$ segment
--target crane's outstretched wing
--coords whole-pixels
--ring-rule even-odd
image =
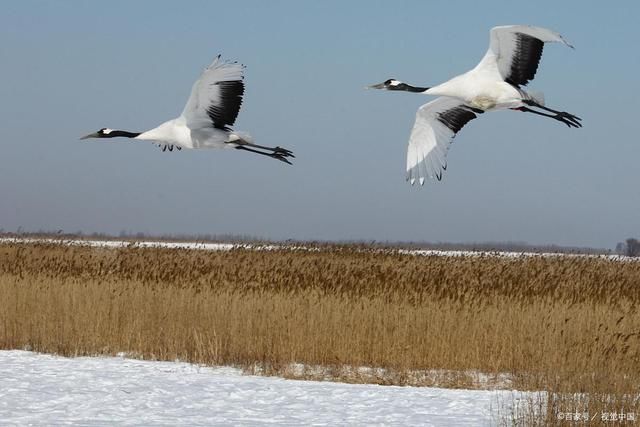
[[[244,66],[235,62],[223,61],[219,54],[211,65],[206,68],[198,80],[194,83],[190,97],[181,115],[185,120],[189,128],[194,129],[205,127],[214,127],[219,129],[228,130],[234,123],[241,107],[244,91],[243,74]]]
[[[490,46],[484,57],[473,71],[490,74],[493,79],[501,79],[517,87],[525,85],[534,78],[542,54],[544,42],[560,42],[573,48],[561,35],[548,29],[533,26],[514,25],[510,26],[500,26],[492,28],[490,32]]]
[[[455,136],[467,123],[484,111],[467,106],[458,99],[447,97],[440,97],[418,108],[416,120],[412,130],[409,142],[407,157],[407,180],[413,185],[417,180],[421,186],[427,177],[434,178],[441,180],[443,170],[446,170],[446,157],[449,147]]]

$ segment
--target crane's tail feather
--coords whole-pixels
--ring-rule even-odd
[[[248,133],[240,131],[233,131],[229,133],[227,143],[236,143],[240,145],[244,143],[245,144],[254,144],[255,142],[252,136]]]
[[[529,90],[531,91],[527,91],[527,98],[532,101],[541,106],[545,106],[545,97],[543,92],[534,90]]]

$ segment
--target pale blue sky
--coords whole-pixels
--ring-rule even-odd
[[[0,1],[0,118],[0,229],[40,230],[209,234],[241,234],[273,239],[344,239],[470,242],[479,241],[516,241],[609,247],[628,237],[640,235],[640,139],[637,132],[640,55],[637,50],[639,2],[273,1],[222,2],[134,1]],[[487,49],[489,28],[507,24],[532,24],[557,30],[576,46],[575,50],[548,44],[536,78],[529,87],[545,92],[547,104],[583,118],[583,129],[570,129],[555,121],[511,111],[488,114],[470,123],[458,136],[449,153],[449,167],[442,181],[412,188],[404,180],[406,145],[417,107],[431,99],[422,95],[363,90],[364,86],[392,77],[428,87],[474,67]],[[179,114],[201,69],[217,54],[246,63],[246,98],[235,128],[250,132],[259,144],[289,147],[298,155],[293,166],[235,150],[164,152],[145,142],[79,142],[78,137],[103,127],[141,132]]]

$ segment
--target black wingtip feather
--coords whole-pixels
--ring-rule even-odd
[[[505,78],[506,82],[516,87],[526,85],[534,78],[543,52],[544,42],[537,38],[523,33],[516,33],[516,50],[513,56],[509,76]]]
[[[244,84],[242,80],[236,80],[232,81],[223,81],[215,83],[220,88],[220,98],[216,105],[212,105],[206,110],[213,123],[215,128],[227,130],[234,124],[242,104],[242,98],[244,94]]]

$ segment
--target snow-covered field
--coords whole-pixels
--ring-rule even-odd
[[[263,245],[248,243],[219,243],[185,242],[148,241],[100,240],[48,239],[0,237],[0,243],[48,243],[109,248],[138,247],[148,247],[182,249],[192,249],[216,251],[227,251],[237,248],[260,250],[275,250],[279,249],[302,250],[320,250],[314,247],[306,247],[302,245],[272,244]],[[568,257],[608,259],[614,261],[640,261],[640,258],[636,258],[612,254],[576,254],[554,253],[518,252],[496,251],[442,250],[426,249],[399,249],[397,253],[416,256],[451,256],[455,257],[466,256],[490,256],[511,258],[528,257]]]
[[[513,401],[515,394],[509,391],[456,390],[444,389],[385,386],[289,380],[278,378],[243,375],[238,369],[201,367],[187,363],[143,361],[117,357],[92,357],[70,358],[14,350],[0,352],[0,425],[58,425],[63,424],[98,425],[253,425],[263,424],[296,425],[399,425],[470,426],[495,425],[499,420],[498,407]]]

